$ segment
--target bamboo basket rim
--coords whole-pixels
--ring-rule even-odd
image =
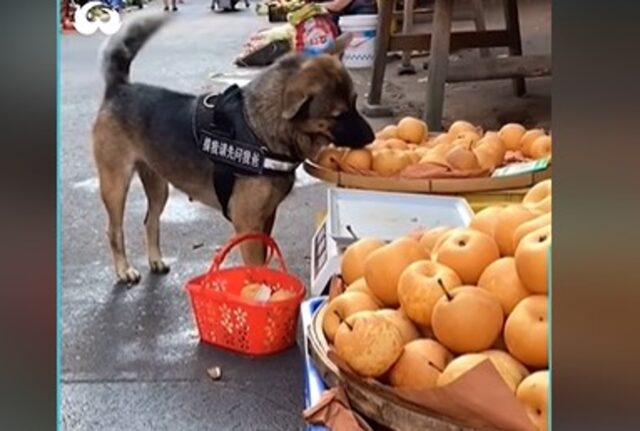
[[[468,178],[418,179],[411,179],[392,177],[379,177],[359,175],[327,169],[310,160],[304,160],[303,168],[307,174],[325,182],[341,187],[383,191],[390,191],[416,193],[451,194],[464,194],[513,190],[531,187],[537,183],[552,177],[552,166],[550,165],[544,170],[505,177],[494,178],[490,177]]]

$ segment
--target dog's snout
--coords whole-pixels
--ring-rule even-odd
[[[361,148],[373,141],[375,137],[373,130],[369,124],[355,108],[354,108],[337,117],[336,122],[331,131],[335,145],[353,148]]]

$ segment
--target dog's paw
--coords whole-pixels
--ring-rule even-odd
[[[126,269],[119,271],[117,275],[119,283],[128,284],[136,284],[140,281],[141,277],[140,273],[136,269],[132,267],[127,267]]]
[[[157,260],[153,261],[149,262],[151,272],[157,274],[167,274],[170,270],[170,266],[165,263],[161,260]]]

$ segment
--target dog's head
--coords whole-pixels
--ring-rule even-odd
[[[282,99],[281,119],[293,124],[296,130],[310,137],[309,148],[304,148],[302,152],[307,155],[330,143],[351,148],[361,148],[374,140],[374,133],[367,121],[363,118],[356,108],[356,93],[350,76],[339,58],[351,39],[350,33],[339,37],[328,53],[314,57],[301,59],[283,60],[280,67],[292,66],[296,68],[286,82]],[[289,66],[286,61],[292,61]]]
[[[291,155],[301,159],[315,157],[321,148],[332,143],[339,146],[354,148],[360,148],[373,141],[375,137],[373,131],[367,122],[356,109],[356,94],[351,77],[341,62],[339,57],[351,40],[351,34],[344,34],[322,55],[310,57],[298,54],[290,54],[283,57],[248,84],[245,88],[247,116],[255,131],[273,151]]]

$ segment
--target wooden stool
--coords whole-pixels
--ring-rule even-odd
[[[433,8],[417,9],[414,8],[415,0],[404,0],[402,21],[403,25],[402,30],[402,34],[409,34],[413,31],[414,15],[421,14],[425,14],[433,16]],[[486,27],[483,0],[472,0],[473,11],[470,16],[461,16],[460,19],[468,19],[473,21],[477,31],[485,31]],[[403,51],[402,62],[399,70],[399,74],[415,74],[415,69],[411,62],[411,51]],[[480,48],[480,53],[482,57],[487,57],[491,54],[488,48]]]
[[[477,27],[476,31],[451,31],[453,6],[454,0],[435,0],[432,33],[406,34],[391,35],[390,26],[393,15],[393,0],[380,1],[374,64],[369,95],[363,110],[367,116],[387,116],[392,114],[389,109],[380,105],[387,53],[393,51],[428,50],[430,54],[426,88],[426,103],[424,117],[430,129],[435,131],[442,130],[442,117],[444,98],[445,83],[512,78],[515,95],[522,96],[526,91],[524,77],[537,77],[551,74],[551,55],[522,56],[517,0],[503,0],[503,5],[506,25],[504,30],[488,30]],[[467,48],[488,48],[491,47],[509,47],[509,57],[489,57],[461,60],[449,66],[449,55],[451,50]]]

